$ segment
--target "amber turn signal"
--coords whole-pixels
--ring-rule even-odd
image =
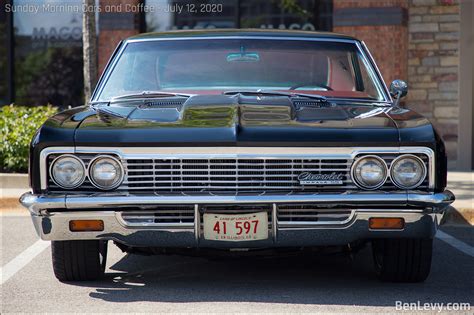
[[[405,222],[403,218],[370,218],[369,221],[369,228],[372,229],[403,229],[405,224]]]
[[[70,231],[74,232],[93,231],[103,231],[104,229],[104,224],[102,220],[71,220],[70,222],[69,220],[69,225]]]

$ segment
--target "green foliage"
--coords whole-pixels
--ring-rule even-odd
[[[304,19],[312,16],[313,15],[301,6],[299,5],[297,0],[280,0],[279,3],[280,8],[290,13],[298,15],[299,17]]]
[[[82,52],[81,47],[65,47],[55,48],[51,47],[47,49],[29,52],[22,57],[15,59],[15,101],[19,103],[33,105],[52,104],[64,107],[82,105],[84,101],[83,92],[83,71]],[[23,47],[31,45],[27,42],[23,42],[18,45]]]
[[[23,172],[27,171],[28,165],[28,155],[30,142],[35,132],[45,121],[49,117],[58,112],[57,108],[50,105],[30,107],[13,105],[0,107],[0,170],[7,171]]]

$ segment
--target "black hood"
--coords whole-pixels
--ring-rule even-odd
[[[76,145],[98,145],[112,142],[127,146],[148,146],[152,145],[163,146],[223,145],[238,146],[325,146],[372,145],[382,142],[386,145],[398,145],[399,135],[397,125],[385,112],[390,108],[362,105],[348,105],[317,102],[305,99],[294,101],[284,96],[278,97],[270,96],[261,97],[253,96],[199,95],[188,98],[183,104],[160,100],[152,102],[132,102],[103,106],[95,114],[85,118],[76,130],[75,137]]]
[[[340,102],[333,104],[312,102],[307,100],[292,101],[287,97],[248,97],[215,95],[191,97],[182,103],[157,101],[150,102],[134,101],[97,108],[86,106],[74,108],[60,113],[47,120],[35,135],[31,143],[30,165],[36,166],[30,173],[33,179],[32,186],[36,193],[39,188],[38,164],[41,152],[45,147],[63,146],[67,147],[78,146],[113,147],[130,146],[237,146],[338,147],[373,147],[418,146],[430,147],[435,151],[437,163],[437,189],[443,189],[445,185],[445,176],[441,176],[446,169],[446,155],[443,142],[428,120],[415,112],[404,108],[372,106],[367,104]]]

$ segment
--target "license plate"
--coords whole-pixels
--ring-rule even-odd
[[[268,217],[266,212],[257,212],[259,213],[237,214],[219,214],[205,213],[203,217],[203,221],[204,239],[208,240],[229,241],[245,241],[262,240],[268,238]]]

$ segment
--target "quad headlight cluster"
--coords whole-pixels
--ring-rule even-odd
[[[106,155],[100,155],[91,160],[87,168],[82,160],[73,155],[67,154],[58,157],[53,161],[50,167],[50,175],[54,183],[60,187],[66,189],[73,189],[81,186],[87,177],[94,186],[102,190],[111,190],[120,186],[124,178],[124,170],[120,161],[114,157]]]
[[[418,187],[424,180],[426,176],[426,167],[423,161],[417,156],[409,154],[405,154],[400,156],[393,160],[389,168],[384,160],[378,156],[372,155],[365,156],[359,159],[353,164],[351,173],[353,181],[361,188],[368,190],[374,190],[384,185],[389,175],[394,185],[402,189],[412,189]]]

